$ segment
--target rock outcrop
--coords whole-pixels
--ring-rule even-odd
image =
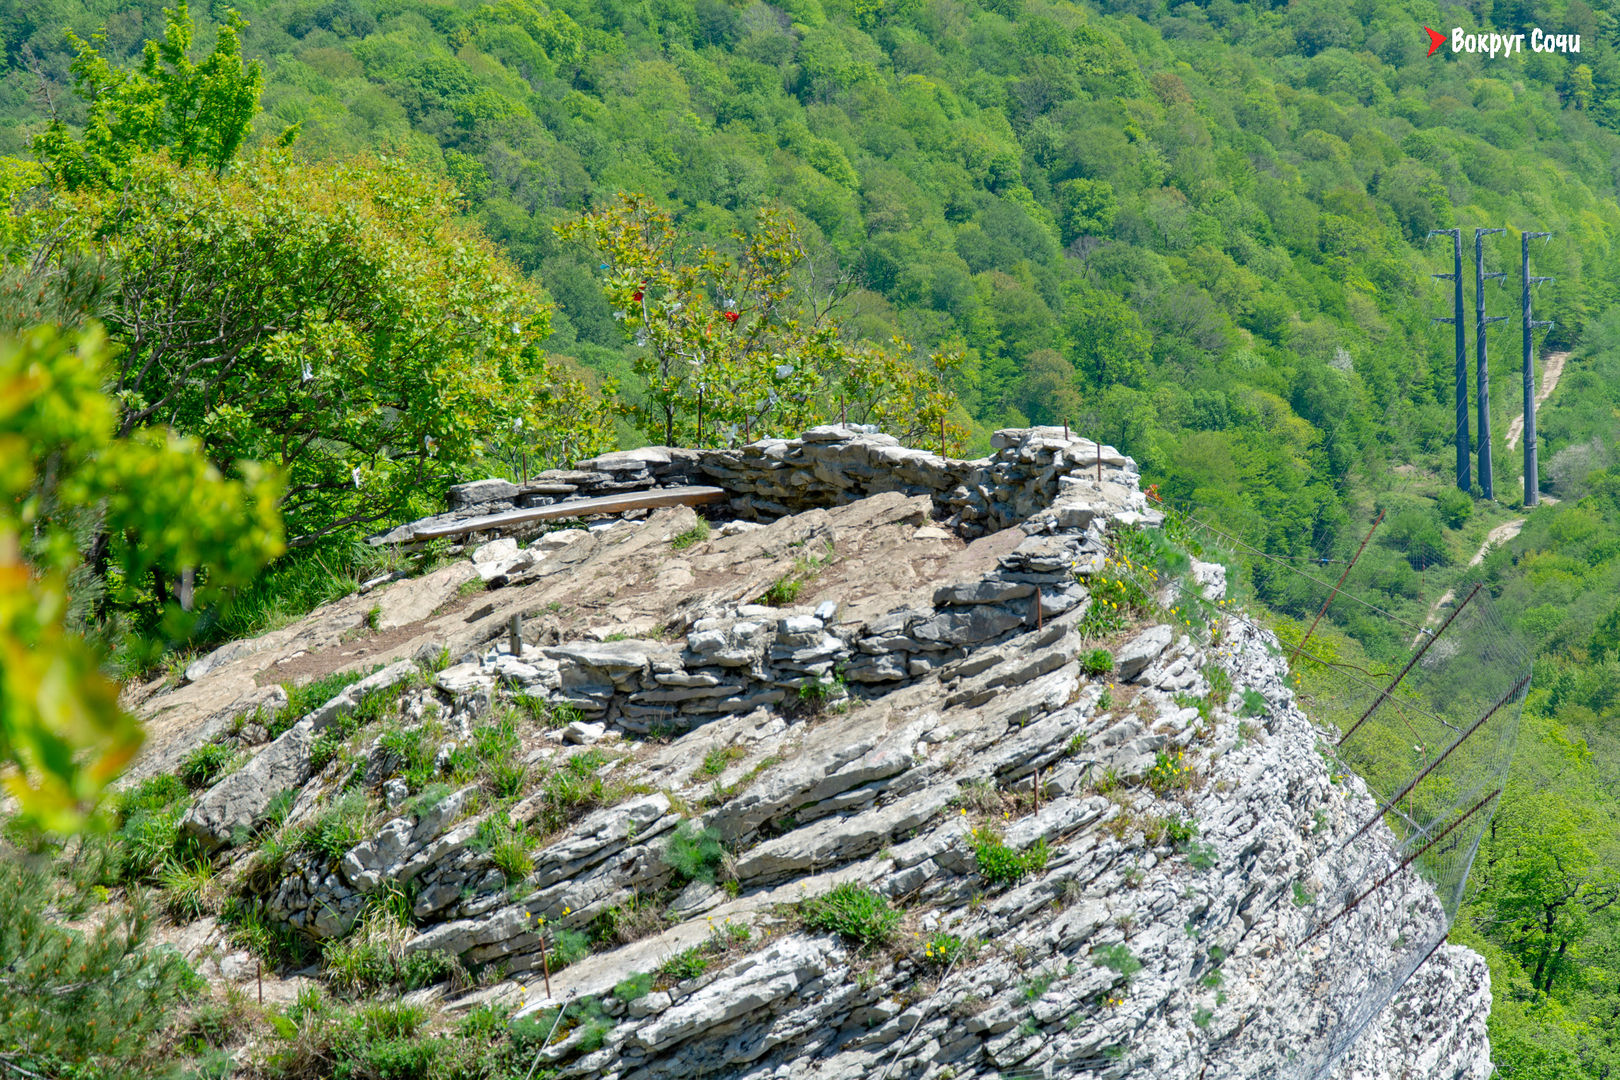
[[[372,543],[410,543],[420,529],[436,528],[512,510],[553,505],[561,501],[693,485],[718,485],[730,493],[727,514],[743,521],[766,521],[811,509],[848,504],[876,494],[892,492],[929,498],[934,516],[969,537],[1044,518],[1061,519],[1061,525],[1084,527],[1094,515],[1109,516],[1124,511],[1126,501],[1138,500],[1135,463],[1113,448],[1070,435],[1065,428],[1040,428],[998,433],[993,442],[995,453],[988,459],[960,460],[901,446],[896,438],[864,425],[830,425],[811,429],[797,439],[764,439],[736,449],[691,450],[656,447],[610,453],[578,463],[575,469],[546,471],[520,485],[501,480],[482,480],[450,489],[449,512],[397,527],[373,538]],[[1088,498],[1074,480],[1091,479]]]
[[[1274,638],[1225,609],[1222,568],[1198,563],[1174,584],[1133,560],[1132,533],[1157,526],[1128,459],[1053,429],[999,433],[993,459],[952,463],[865,430],[830,428],[730,451],[635,450],[517,485],[487,480],[454,489],[452,517],[699,480],[728,488],[736,526],[704,536],[689,508],[557,534],[484,537],[459,561],[421,578],[385,582],[286,631],[227,647],[193,665],[194,682],[145,702],[170,734],[156,752],[172,761],[188,730],[222,738],[219,718],[284,673],[375,672],[301,718],[196,801],[186,828],[233,861],[264,916],[318,942],[350,935],[384,895],[409,902],[406,949],[493,973],[493,985],[442,1000],[448,1010],[504,999],[525,1015],[594,996],[613,1024],[592,1039],[566,1026],[541,1061],[563,1077],[1260,1077],[1333,1076],[1485,1078],[1488,983],[1479,957],[1448,945],[1435,952],[1366,1030],[1329,1007],[1329,990],[1376,993],[1394,935],[1437,935],[1445,919],[1427,885],[1410,873],[1319,937],[1349,883],[1365,879],[1377,853],[1345,842],[1375,807],[1360,784],[1325,763],[1321,734],[1296,706]],[[857,895],[900,914],[887,942],[828,932],[814,905]],[[568,934],[587,935],[592,951],[541,977]],[[275,864],[253,849],[272,828],[281,839]],[[265,822],[272,798],[287,791],[285,820]],[[1198,624],[1161,613],[1196,603]]]

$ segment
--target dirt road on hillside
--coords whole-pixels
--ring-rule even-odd
[[[1538,391],[1536,395],[1536,406],[1538,411],[1557,386],[1570,351],[1546,353]],[[1522,435],[1524,419],[1522,413],[1510,421],[1506,437],[1506,447],[1511,450],[1517,446]]]
[[[1507,522],[1492,529],[1468,564],[1471,568],[1481,563],[1492,547],[1499,546],[1510,541],[1518,535],[1527,520],[1522,518]],[[1425,626],[1433,622],[1439,613],[1454,600],[1454,590],[1448,589],[1431,608],[1425,620]],[[1416,646],[1422,636],[1422,632],[1414,636],[1411,645]]]

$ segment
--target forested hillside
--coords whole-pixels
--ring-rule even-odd
[[[1163,494],[1276,556],[1346,558],[1379,509],[1390,521],[1351,585],[1416,623],[1459,577],[1484,577],[1541,654],[1516,780],[1476,874],[1481,891],[1464,931],[1491,956],[1498,983],[1493,1037],[1504,1076],[1608,1076],[1620,1058],[1620,882],[1612,811],[1620,753],[1605,730],[1620,713],[1620,642],[1612,598],[1620,553],[1614,425],[1620,390],[1619,260],[1620,75],[1613,13],[1579,1],[1407,9],[1382,3],[1265,5],[913,0],[733,4],[586,0],[247,2],[242,52],[265,65],[254,142],[290,137],[296,157],[325,169],[363,154],[383,154],[454,183],[460,208],[554,305],[544,349],[646,399],[633,365],[643,345],[621,325],[597,252],[564,226],[628,190],[655,198],[692,237],[721,245],[776,203],[796,222],[821,281],[843,280],[846,337],[963,352],[953,380],[973,449],[996,427],[1069,422],[1131,453]],[[1558,321],[1544,347],[1575,350],[1569,373],[1540,421],[1544,487],[1563,502],[1535,512],[1515,545],[1463,570],[1487,529],[1515,516],[1520,464],[1501,439],[1518,406],[1517,330],[1492,331],[1498,507],[1442,496],[1451,462],[1452,368],[1448,292],[1428,277],[1449,267],[1449,240],[1426,239],[1432,228],[1507,226],[1489,245],[1491,268],[1517,273],[1520,229],[1553,232],[1534,252],[1539,314]],[[25,156],[52,116],[76,131],[85,107],[72,91],[70,27],[122,65],[165,30],[159,4],[12,0],[0,15],[7,70],[0,88],[0,154]],[[1582,56],[1426,57],[1422,23],[1581,32]],[[1331,632],[1378,661],[1400,653],[1406,638],[1342,605]],[[1312,607],[1281,578],[1259,574],[1252,584],[1279,613],[1307,618]],[[1493,314],[1514,313],[1517,289],[1490,293]],[[335,461],[309,466],[343,479]]]
[[[959,338],[971,352],[959,389],[980,430],[1027,420],[1099,427],[1175,494],[1255,510],[1247,520],[1293,552],[1331,544],[1345,523],[1335,486],[1347,472],[1430,458],[1448,440],[1449,344],[1428,322],[1443,306],[1426,274],[1440,265],[1426,231],[1455,222],[1541,227],[1558,234],[1537,268],[1560,278],[1542,299],[1568,342],[1617,293],[1611,251],[1614,137],[1603,126],[1606,79],[1576,95],[1563,58],[1426,60],[1413,16],[1392,6],[1305,4],[1272,11],[1226,3],[1104,12],[1068,4],[543,4],[245,4],[244,51],[268,62],[260,137],[297,123],[300,151],[318,157],[386,147],[451,176],[481,224],[559,303],[551,349],[623,376],[630,349],[598,287],[595,258],[551,229],[623,188],[676,206],[689,226],[719,240],[772,199],[797,211],[815,253],[857,276],[849,330],[881,342],[897,331],[922,348]],[[161,30],[157,6],[22,3],[6,19],[3,151],[22,152],[52,107],[72,119],[63,28],[107,28],[106,53],[121,60]],[[1518,247],[1511,234],[1495,245],[1496,265],[1508,266]],[[1576,3],[1569,19],[1605,22]]]

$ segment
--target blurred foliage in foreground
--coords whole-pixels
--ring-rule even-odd
[[[76,337],[42,328],[0,339],[0,759],[7,763],[6,785],[25,811],[53,829],[74,828],[140,746],[140,729],[117,705],[117,688],[99,671],[103,658],[96,646],[68,628],[71,577],[81,569],[81,542],[89,531],[116,538],[105,554],[123,580],[140,580],[158,565],[204,570],[196,600],[205,605],[233,585],[242,584],[281,549],[281,528],[276,506],[278,486],[271,473],[251,462],[238,464],[239,479],[225,479],[193,442],[154,429],[116,438],[117,408],[101,389],[106,360],[104,342],[94,333]],[[162,614],[173,622],[186,617],[171,603]]]

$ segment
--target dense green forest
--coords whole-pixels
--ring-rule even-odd
[[[1610,732],[1620,705],[1620,475],[1613,427],[1620,414],[1619,81],[1615,11],[1579,1],[1406,8],[1379,2],[1289,4],[899,0],[789,3],[412,0],[246,3],[241,52],[264,66],[252,143],[291,142],[291,158],[262,164],[330,203],[361,154],[389,159],[368,184],[402,184],[404,210],[353,235],[355,252],[402,252],[420,219],[453,213],[494,243],[465,278],[500,276],[502,289],[473,299],[499,311],[516,289],[554,308],[523,308],[548,356],[525,352],[523,377],[564,370],[560,400],[577,404],[609,384],[643,407],[651,394],[596,252],[566,226],[628,191],[656,199],[690,237],[724,248],[775,205],[794,223],[819,282],[837,281],[842,332],[853,344],[903,338],[918,353],[960,354],[950,378],[966,449],[982,449],[994,427],[1069,422],[1125,449],[1166,497],[1277,556],[1345,558],[1379,509],[1389,518],[1351,586],[1414,622],[1458,579],[1482,578],[1539,654],[1515,778],[1476,868],[1474,895],[1456,934],[1491,958],[1496,996],[1491,1038],[1505,1077],[1611,1076],[1620,1056],[1620,830],[1613,822],[1620,749]],[[1563,385],[1541,417],[1542,485],[1561,502],[1535,511],[1518,541],[1467,568],[1487,530],[1516,516],[1520,459],[1501,442],[1518,407],[1516,330],[1492,331],[1498,505],[1447,495],[1453,403],[1447,291],[1428,276],[1449,268],[1449,245],[1430,229],[1507,226],[1488,246],[1491,268],[1517,272],[1520,229],[1552,231],[1534,250],[1539,312],[1558,321],[1543,347],[1575,351]],[[28,158],[52,119],[77,132],[89,115],[73,88],[71,27],[122,66],[165,31],[159,3],[11,0],[1,8],[0,154]],[[1581,32],[1582,56],[1426,57],[1422,23]],[[302,459],[315,495],[290,534],[330,557],[367,525],[344,485],[349,459]],[[252,616],[226,613],[212,633],[247,632],[320,597],[326,580],[285,559],[261,579]],[[519,384],[505,368],[476,385],[455,380],[436,439],[475,442],[472,403]],[[1403,651],[1399,628],[1338,605],[1330,633],[1380,661]],[[197,425],[225,457],[261,455],[274,441],[247,406],[243,415]],[[377,476],[403,513],[451,479],[396,471]],[[1257,597],[1283,616],[1308,615],[1308,591],[1261,571]],[[628,418],[597,415],[588,433],[552,438],[543,451],[560,457],[586,439],[640,438]],[[131,179],[154,200],[201,197],[183,175],[148,166]],[[196,14],[203,49],[229,15],[224,4]],[[437,281],[427,276],[400,284],[405,305],[435,295]],[[1514,312],[1516,289],[1489,293],[1492,313]],[[122,209],[80,194],[87,221]],[[443,253],[472,231],[425,242]],[[345,345],[302,328],[336,357]]]
[[[1346,523],[1338,491],[1344,476],[1438,455],[1448,439],[1450,373],[1445,339],[1429,326],[1443,302],[1426,275],[1440,265],[1424,234],[1455,221],[1554,230],[1537,270],[1559,277],[1542,302],[1559,315],[1558,341],[1573,341],[1617,291],[1608,256],[1615,223],[1606,69],[1599,64],[1587,111],[1573,107],[1563,58],[1424,60],[1411,13],[1391,7],[1189,5],[1099,12],[1068,4],[557,4],[245,4],[244,51],[267,62],[261,138],[297,124],[300,152],[319,158],[383,147],[453,178],[482,226],[558,303],[549,348],[625,381],[632,350],[602,295],[594,256],[551,228],[624,189],[679,207],[687,226],[719,240],[773,199],[796,211],[813,254],[854,276],[845,329],[878,342],[898,333],[923,348],[958,340],[968,351],[957,389],[978,428],[1070,420],[1128,448],[1172,494],[1247,510],[1246,521],[1292,551],[1331,545]],[[106,54],[124,59],[161,29],[156,6],[17,3],[6,21],[0,151],[23,152],[50,108],[73,121],[64,26],[107,29]],[[1511,233],[1492,247],[1497,266],[1510,266],[1518,247]]]

